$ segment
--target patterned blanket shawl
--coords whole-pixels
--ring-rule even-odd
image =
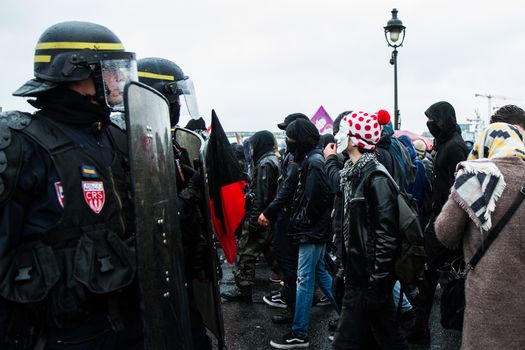
[[[456,178],[451,193],[453,199],[465,210],[476,226],[487,232],[492,226],[491,213],[494,211],[496,203],[505,189],[506,185],[502,174],[493,162],[487,159],[481,159],[458,163]]]

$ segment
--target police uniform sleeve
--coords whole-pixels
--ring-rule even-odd
[[[12,194],[20,172],[20,168],[22,164],[22,140],[15,134],[14,130],[20,130],[28,126],[31,121],[31,116],[27,114],[15,111],[6,112],[0,113],[0,206],[3,206]]]

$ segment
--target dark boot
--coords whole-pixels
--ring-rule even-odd
[[[273,323],[278,324],[287,324],[292,323],[294,318],[294,314],[291,310],[287,309],[283,313],[276,315],[271,316],[271,319]]]
[[[251,302],[252,300],[252,291],[251,287],[235,287],[234,289],[224,292],[221,293],[221,297],[229,301]]]

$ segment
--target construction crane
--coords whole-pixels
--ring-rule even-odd
[[[475,97],[480,97],[487,98],[488,102],[488,118],[489,120],[492,114],[492,99],[496,99],[507,100],[507,97],[491,95],[492,94],[475,94]]]

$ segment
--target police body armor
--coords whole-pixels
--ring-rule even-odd
[[[12,132],[21,132],[43,148],[49,155],[59,175],[60,181],[55,183],[55,188],[60,195],[59,199],[64,211],[60,221],[42,237],[22,239],[21,243],[0,262],[0,296],[13,303],[14,311],[10,326],[9,337],[22,348],[27,347],[44,324],[60,327],[81,324],[89,317],[95,302],[99,311],[101,300],[106,301],[109,319],[114,330],[119,331],[122,327],[115,296],[122,298],[121,291],[135,280],[136,262],[131,222],[130,211],[130,188],[126,156],[122,150],[117,149],[111,168],[102,167],[77,144],[62,132],[59,126],[45,118],[36,118],[20,112],[9,112],[4,114],[2,133],[9,136],[9,143],[13,142],[12,148],[1,144],[0,149],[9,155],[2,160],[12,159],[16,162],[21,152],[21,143],[15,141]],[[6,186],[0,195],[4,197],[9,195],[16,165],[4,168],[1,174]],[[118,133],[112,133],[112,141],[115,146],[119,145]]]

